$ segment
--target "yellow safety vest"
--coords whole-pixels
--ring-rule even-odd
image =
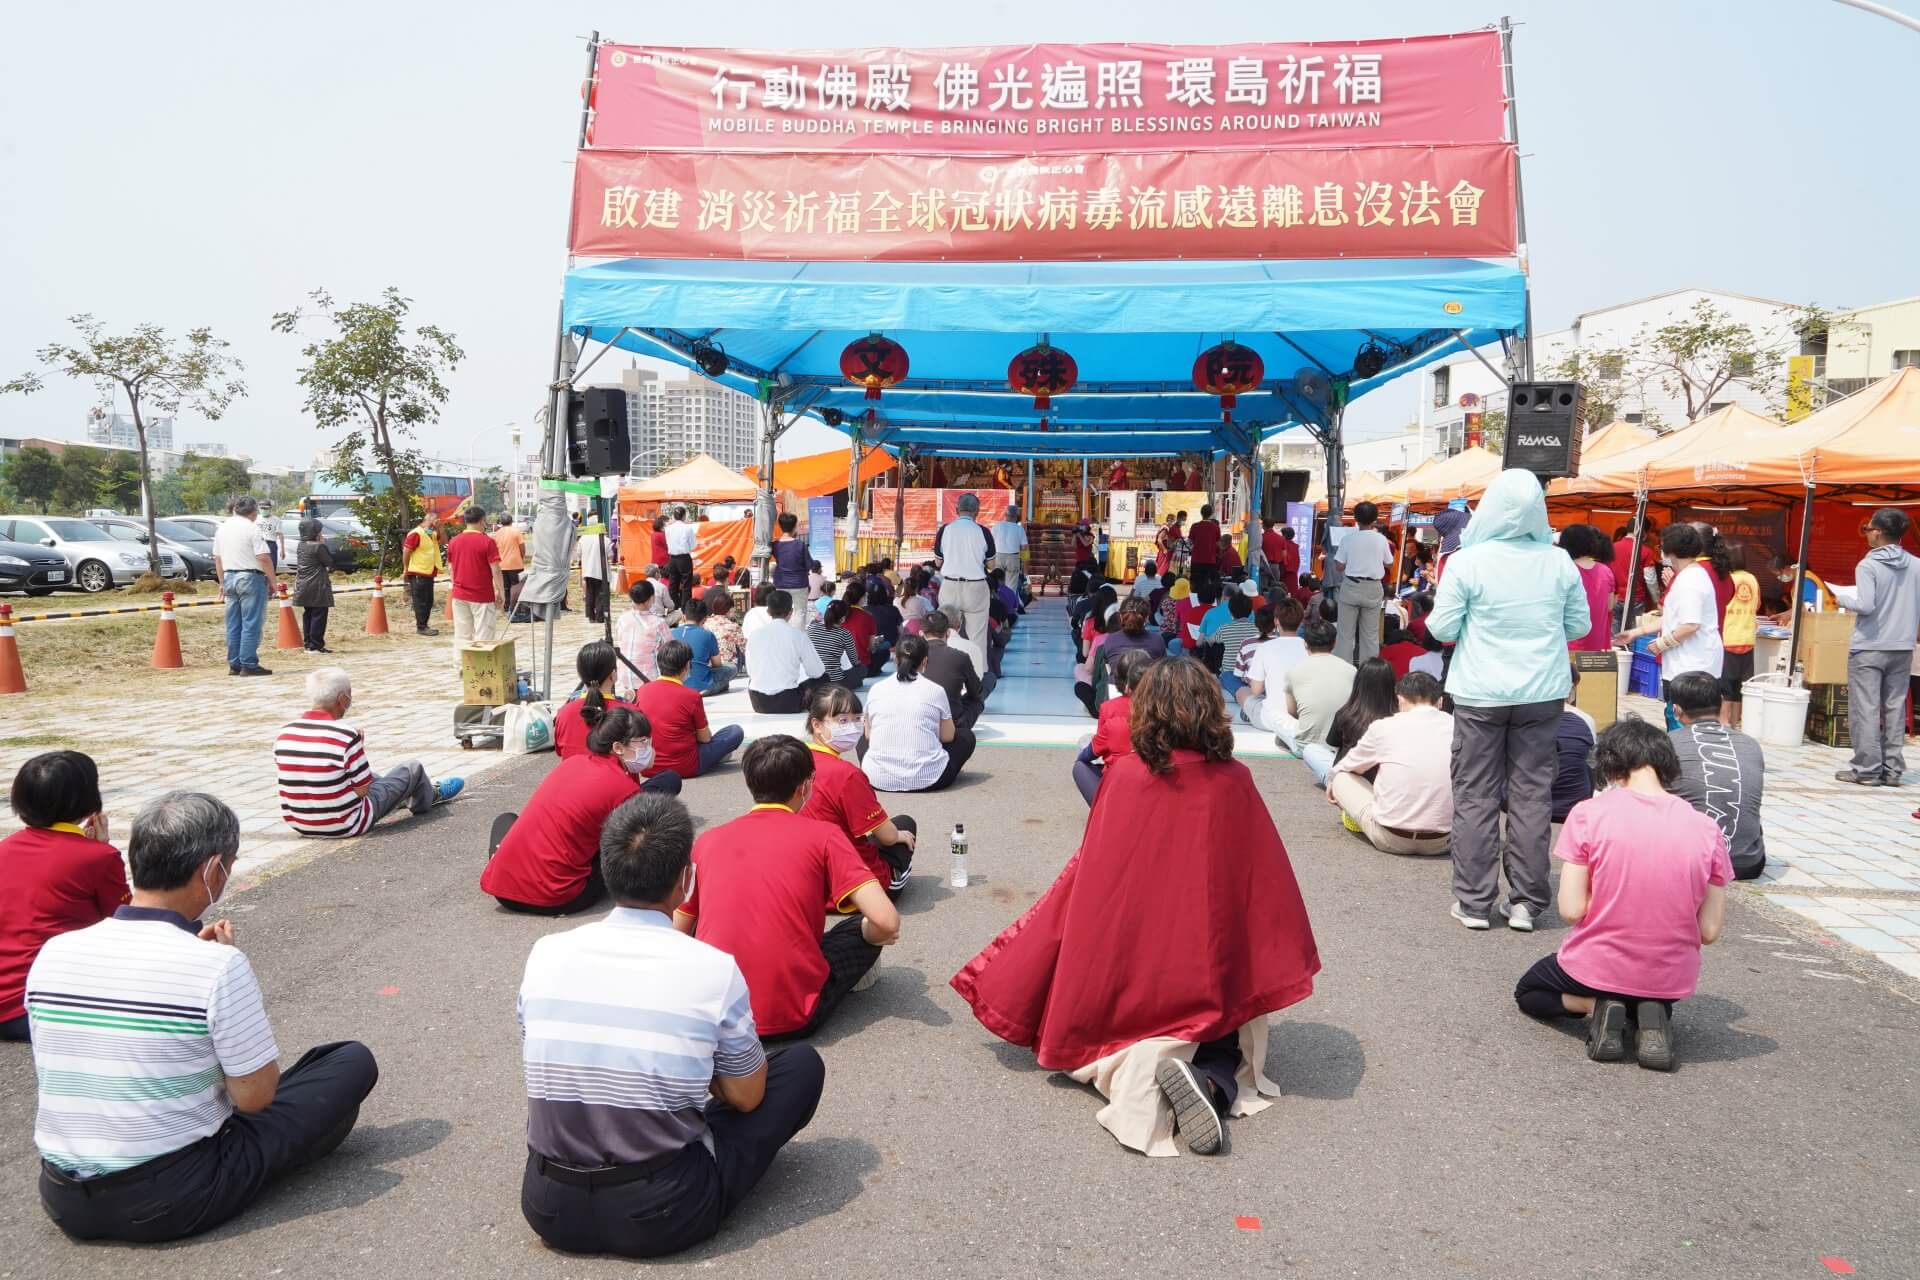
[[[428,576],[435,575],[444,566],[439,541],[431,529],[417,528],[413,531],[419,536],[418,543],[408,556],[405,566],[405,574]]]

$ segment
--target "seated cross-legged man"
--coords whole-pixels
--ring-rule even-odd
[[[229,884],[240,841],[239,819],[225,804],[208,795],[175,790],[147,804],[133,820],[127,847],[132,901],[98,923],[49,939],[29,971],[25,988],[40,1092],[33,1136],[41,1157],[39,1193],[48,1216],[72,1239],[154,1243],[179,1239],[216,1227],[243,1211],[274,1180],[330,1153],[345,1140],[379,1075],[366,1046],[341,1041],[315,1047],[284,1072],[256,978],[228,920],[200,921]]]
[[[966,646],[970,644],[953,633],[948,615],[936,608],[923,616],[921,634],[928,646],[928,655],[921,674],[946,690],[955,727],[972,729],[999,679],[991,671],[981,674]]]
[[[1453,718],[1440,708],[1441,686],[1433,676],[1415,671],[1401,678],[1396,687],[1399,712],[1371,723],[1356,744],[1331,767],[1327,788],[1329,802],[1338,806],[1376,850],[1398,854],[1441,854],[1449,850],[1452,809],[1451,757]],[[1371,783],[1364,774],[1378,770]]]
[[[767,623],[783,623],[776,628],[762,623],[748,640],[746,658],[750,707],[758,714],[794,714],[804,710],[813,687],[829,683],[821,657],[803,631],[789,624],[793,608],[792,596],[784,589],[769,589],[764,607]]]
[[[1310,747],[1320,747],[1329,761],[1333,750],[1325,744],[1334,719],[1351,694],[1357,668],[1332,653],[1335,637],[1334,625],[1320,618],[1307,621],[1299,630],[1307,655],[1286,669],[1278,689],[1265,685],[1265,726],[1274,729],[1277,744],[1304,756]]]
[[[284,726],[275,741],[274,758],[282,817],[299,835],[321,837],[349,837],[365,833],[404,802],[416,817],[459,796],[465,784],[459,777],[432,781],[421,764],[411,760],[377,775],[368,763],[362,733],[344,719],[354,700],[350,677],[342,667],[322,667],[307,673],[305,684],[309,712]]]
[[[692,886],[692,825],[683,804],[662,794],[640,794],[615,809],[602,831],[598,861],[617,908],[603,919],[536,941],[528,960],[518,1001],[528,1098],[527,1157],[522,1186],[522,1215],[546,1244],[570,1252],[652,1257],[681,1251],[713,1236],[752,1191],[781,1148],[811,1121],[823,1087],[825,1066],[810,1045],[767,1052],[761,1047],[745,977],[732,956],[674,930],[672,917]]]
[[[687,687],[684,681],[693,653],[685,642],[675,639],[663,643],[656,654],[660,677],[640,687],[631,704],[646,715],[651,725],[654,759],[642,775],[648,778],[669,770],[685,779],[701,776],[713,770],[744,743],[744,730],[738,725],[727,725],[716,731],[709,726],[702,696]]]
[[[809,1034],[818,1028],[900,934],[900,917],[878,878],[839,827],[800,815],[811,797],[815,754],[792,735],[774,735],[754,741],[742,758],[747,785],[755,803],[750,813],[702,834],[693,850],[695,879],[689,898],[675,911],[675,926],[735,957],[747,979],[756,1022],[763,1037]],[[848,918],[821,935],[822,903],[848,913]]]

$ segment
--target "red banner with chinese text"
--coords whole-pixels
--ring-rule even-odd
[[[1386,40],[1193,46],[1138,44],[987,46],[926,50],[884,49],[773,51],[600,45],[589,144],[605,148],[1008,154],[1182,149],[1222,149],[1499,141],[1504,138],[1505,105],[1499,33],[1484,31]]]
[[[956,518],[958,500],[970,492],[979,500],[980,508],[975,518],[981,525],[991,525],[1004,517],[1011,505],[1012,492],[1000,489],[952,489],[909,489],[905,491],[903,533],[910,537],[931,538],[939,526]],[[877,487],[871,490],[871,509],[870,526],[865,532],[872,536],[890,536],[893,532],[896,501],[901,491],[891,488]]]
[[[837,260],[1011,260],[1510,256],[1515,251],[1514,154],[1508,143],[1234,153],[1184,152],[1073,155],[1013,160],[967,156],[688,153],[584,151],[576,163],[572,252],[612,257]]]

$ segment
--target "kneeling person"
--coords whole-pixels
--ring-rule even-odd
[[[1439,681],[1422,671],[1403,676],[1395,687],[1399,712],[1372,722],[1352,749],[1330,767],[1327,796],[1376,849],[1395,854],[1444,854],[1449,849],[1453,808],[1451,766],[1453,719],[1439,707],[1442,691]],[[1370,770],[1378,770],[1372,782],[1363,775]]]
[[[34,1136],[41,1155],[40,1196],[47,1215],[71,1238],[151,1243],[180,1239],[215,1227],[239,1214],[275,1179],[328,1154],[345,1140],[379,1075],[372,1054],[358,1042],[338,1042],[314,1047],[283,1074],[257,981],[228,921],[199,922],[228,885],[240,841],[239,820],[227,806],[209,795],[175,791],[150,802],[134,819],[127,848],[132,884],[131,902],[100,923],[48,939],[27,975],[26,996],[40,1089]]]
[[[1681,727],[1669,732],[1680,766],[1680,778],[1672,787],[1673,793],[1716,822],[1727,839],[1736,880],[1756,879],[1765,870],[1766,858],[1762,813],[1765,766],[1760,742],[1721,721],[1722,705],[1718,700],[1724,690],[1705,672],[1688,672],[1670,682],[1668,692]]]
[[[781,1148],[811,1121],[822,1090],[825,1067],[811,1046],[793,1046],[767,1055],[760,1044],[746,981],[733,957],[674,930],[672,917],[692,886],[692,826],[683,804],[664,795],[642,794],[626,801],[605,823],[598,860],[617,907],[606,919],[538,940],[530,954],[518,999],[528,1097],[528,1159],[523,1177],[522,1212],[535,1233],[558,1250],[650,1257],[674,1253],[710,1238],[753,1189]]]
[[[753,1014],[763,1036],[806,1035],[817,1029],[879,958],[880,948],[898,940],[901,919],[880,882],[839,827],[801,815],[813,787],[814,753],[790,735],[773,735],[753,742],[742,759],[747,785],[756,804],[749,813],[702,835],[692,851],[697,882],[675,916],[675,926],[735,957],[752,991]],[[851,915],[821,936],[822,903]]]

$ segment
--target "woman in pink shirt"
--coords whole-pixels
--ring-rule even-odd
[[[1592,626],[1585,636],[1569,642],[1569,650],[1604,652],[1613,645],[1613,610],[1618,598],[1617,580],[1610,564],[1613,554],[1613,546],[1598,528],[1587,524],[1574,524],[1560,531],[1559,545],[1573,560],[1587,600]]]
[[[1572,929],[1557,954],[1542,958],[1518,982],[1514,996],[1521,1010],[1534,1018],[1588,1017],[1587,1055],[1595,1061],[1623,1060],[1628,1022],[1637,1024],[1635,1054],[1641,1067],[1671,1071],[1675,1058],[1670,1018],[1673,1003],[1694,994],[1701,968],[1701,947],[1718,940],[1725,921],[1725,885],[1734,878],[1726,841],[1717,823],[1666,790],[1680,778],[1679,762],[1667,733],[1637,718],[1611,725],[1599,738],[1596,762],[1610,789],[1572,808],[1553,854],[1565,863],[1556,905]]]

